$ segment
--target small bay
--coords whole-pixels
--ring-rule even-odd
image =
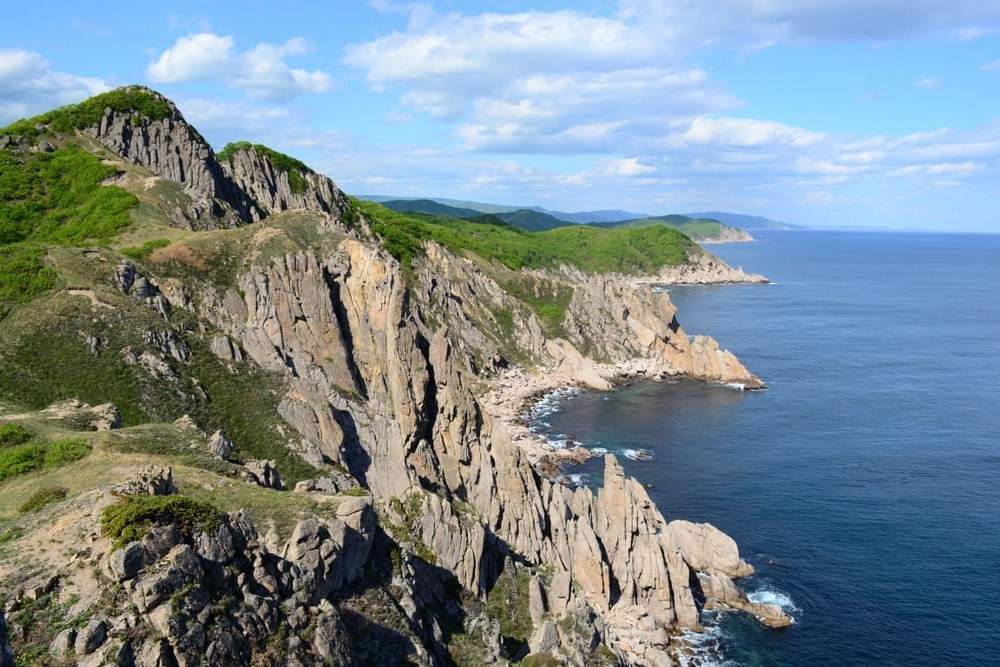
[[[734,537],[759,574],[744,583],[748,590],[787,602],[798,622],[786,631],[768,630],[739,615],[727,615],[717,622],[717,648],[695,657],[694,664],[773,665],[995,665],[1000,656],[1000,420],[1000,236],[826,232],[774,232],[755,242],[709,248],[728,262],[768,276],[775,284],[671,288],[679,320],[689,334],[711,334],[770,385],[765,392],[746,392],[688,381],[638,384],[609,394],[589,392],[564,396],[540,428],[619,455],[629,473],[644,483],[666,517],[710,522]],[[603,463],[595,459],[575,470],[598,485]]]

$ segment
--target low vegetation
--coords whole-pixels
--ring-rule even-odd
[[[0,426],[0,481],[41,469],[52,469],[61,467],[81,459],[89,453],[92,447],[85,441],[80,439],[57,440],[52,442],[34,442],[32,435],[19,425],[7,423]]]
[[[382,239],[384,248],[410,270],[414,260],[424,255],[423,242],[433,241],[458,254],[473,254],[487,261],[496,261],[515,271],[525,268],[556,268],[564,264],[592,273],[613,272],[628,274],[650,273],[663,266],[682,264],[697,247],[692,241],[677,230],[660,225],[622,229],[605,229],[581,225],[563,227],[542,232],[529,232],[499,221],[477,222],[455,218],[393,211],[370,201],[356,201],[357,206],[370,221],[373,229]]]
[[[133,495],[120,498],[118,502],[107,507],[102,511],[101,520],[102,535],[111,539],[115,548],[119,548],[132,541],[138,540],[145,536],[152,526],[174,524],[182,531],[189,534],[199,531],[214,529],[221,520],[221,515],[213,506],[208,503],[180,495],[153,496],[143,495]]]
[[[172,109],[166,100],[139,86],[129,86],[109,91],[89,98],[80,103],[59,108],[31,118],[21,120],[0,131],[0,135],[9,135],[32,141],[39,135],[38,126],[47,126],[50,132],[70,133],[74,130],[87,128],[99,124],[107,108],[119,113],[131,112],[153,120],[161,120],[170,116]]]

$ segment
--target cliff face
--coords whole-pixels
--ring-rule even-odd
[[[329,213],[347,208],[347,198],[329,179],[310,170],[303,170],[292,176],[289,170],[278,168],[264,152],[251,146],[237,151],[228,159],[222,162],[223,169],[229,178],[246,193],[268,214],[293,209],[301,209]]]
[[[101,276],[86,291],[93,309],[76,318],[69,336],[85,340],[96,362],[122,359],[148,396],[165,387],[169,401],[206,412],[234,376],[274,379],[274,389],[247,388],[247,397],[265,395],[281,417],[272,433],[315,468],[314,476],[281,493],[274,461],[227,461],[234,443],[220,430],[208,439],[191,418],[181,418],[166,430],[184,441],[176,478],[165,468],[141,474],[139,483],[68,499],[58,538],[84,530],[93,577],[55,575],[67,564],[54,555],[35,573],[0,566],[0,576],[17,583],[9,621],[25,639],[31,598],[78,595],[76,613],[88,613],[96,626],[52,639],[52,655],[123,665],[266,664],[351,664],[355,658],[436,666],[458,658],[457,637],[474,643],[481,660],[519,659],[529,652],[592,665],[597,645],[626,664],[670,665],[671,631],[699,627],[699,607],[705,602],[744,609],[775,625],[789,622],[778,607],[750,604],[731,580],[750,573],[731,540],[710,526],[668,521],[613,457],[606,458],[604,484],[598,493],[552,481],[537,472],[506,426],[479,401],[498,371],[512,366],[548,368],[579,384],[607,389],[625,365],[653,377],[680,375],[759,388],[763,383],[709,338],[688,339],[667,296],[617,276],[586,274],[572,268],[519,272],[457,256],[430,243],[408,272],[371,237],[364,220],[346,222],[350,203],[329,179],[303,172],[305,187],[255,148],[238,151],[223,165],[179,115],[135,123],[132,115],[106,111],[100,125],[86,131],[128,161],[184,186],[193,203],[181,216],[186,226],[229,227],[267,218],[259,227],[188,239],[187,254],[111,267],[101,253],[81,254],[79,275]],[[207,488],[220,497],[295,505],[290,537],[232,511],[212,527],[182,531],[168,522],[115,550],[93,525],[112,498]],[[365,646],[356,631],[374,618],[391,627],[382,646]],[[503,591],[528,614],[518,626],[490,605]],[[81,592],[115,581],[120,600],[78,603]],[[51,307],[80,309],[81,288],[53,297]],[[192,471],[189,450],[208,447],[212,461]],[[173,420],[172,407],[146,398],[152,412]],[[224,379],[205,379],[207,366],[225,368]],[[125,601],[136,606],[133,614],[114,609]],[[312,212],[303,219],[286,213],[294,208]],[[129,339],[124,322],[139,322]],[[37,531],[17,540],[42,541]]]

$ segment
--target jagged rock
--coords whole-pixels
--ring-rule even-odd
[[[357,480],[348,473],[335,470],[329,470],[323,476],[312,479],[302,481],[297,483],[294,490],[297,492],[317,492],[333,494],[339,493],[350,490],[360,488]]]
[[[674,541],[678,546],[685,560],[693,570],[710,574],[721,574],[731,578],[753,575],[754,568],[740,558],[738,548],[734,540],[710,524],[705,523],[697,524],[683,520],[673,520],[667,527]]]
[[[229,159],[221,163],[224,171],[231,180],[246,193],[268,214],[291,209],[302,209],[328,213],[345,211],[348,206],[347,198],[330,179],[307,169],[303,171],[296,169],[296,183],[305,183],[299,187],[293,187],[290,174],[276,167],[267,154],[250,145],[249,147],[237,149]]]
[[[537,576],[533,576],[529,582],[529,612],[533,624],[537,625],[543,618],[547,611],[541,579]]]
[[[792,619],[780,606],[773,604],[753,602],[749,600],[744,592],[727,576],[723,574],[698,574],[698,580],[707,608],[727,607],[744,611],[755,616],[765,625],[776,628],[787,627],[792,623]]]
[[[244,356],[240,347],[231,340],[228,336],[223,335],[219,335],[212,338],[211,345],[211,351],[220,359],[227,361],[244,361]]]
[[[531,653],[547,653],[560,646],[560,641],[558,629],[556,625],[552,620],[544,621],[528,641]]]
[[[91,619],[84,627],[80,629],[75,640],[74,647],[76,655],[86,655],[92,653],[102,646],[107,639],[107,624],[105,620],[101,619]]]
[[[99,123],[85,131],[129,162],[146,168],[161,177],[183,185],[189,200],[180,221],[203,228],[231,227],[259,220],[262,214],[249,197],[226,176],[207,143],[184,119],[173,103],[154,92],[144,89],[146,93],[166,102],[170,109],[169,115],[160,121],[141,117],[129,111],[120,113],[108,108]]]
[[[135,663],[136,667],[177,667],[177,663],[166,639],[152,638],[146,641],[136,656]]]
[[[143,341],[154,347],[164,355],[171,357],[177,361],[186,364],[190,361],[190,350],[185,341],[172,330],[168,329],[163,331],[145,331],[142,335]]]
[[[169,600],[171,596],[189,586],[196,585],[202,581],[204,573],[199,560],[192,548],[185,543],[173,547],[162,562],[158,562],[153,570],[146,573],[138,583],[132,595],[132,600],[139,612],[146,613]]]
[[[747,274],[740,268],[734,269],[709,253],[691,256],[686,264],[662,267],[658,273],[654,276],[637,279],[638,283],[658,285],[710,284],[731,283],[768,283],[767,278],[758,274]],[[753,239],[739,238],[734,240],[744,241]]]
[[[272,460],[264,460],[250,459],[244,465],[242,473],[243,478],[247,481],[262,487],[280,490],[284,488],[278,471],[276,461]]]
[[[91,406],[76,399],[72,399],[51,404],[43,412],[51,418],[57,419],[71,423],[75,427],[83,429],[101,431],[121,428],[121,417],[120,412],[116,406],[109,403],[96,406]]]
[[[232,439],[221,429],[215,431],[209,438],[207,444],[209,451],[221,459],[225,460],[233,448],[233,444]]]
[[[145,550],[140,542],[132,542],[113,552],[109,555],[108,562],[109,569],[116,580],[122,581],[134,578],[145,565],[146,561],[146,554]]]
[[[59,632],[53,640],[49,648],[49,654],[55,657],[64,657],[69,655],[74,649],[77,636],[77,632],[76,628],[68,628]],[[0,659],[1,664],[3,659]]]
[[[115,492],[122,495],[168,495],[178,492],[174,484],[171,467],[151,465],[136,473],[132,479],[114,488]]]

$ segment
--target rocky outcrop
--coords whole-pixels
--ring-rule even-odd
[[[232,182],[216,159],[212,149],[169,100],[150,90],[142,91],[169,105],[170,112],[165,118],[157,120],[143,116],[133,111],[119,112],[107,107],[99,123],[84,131],[129,162],[145,168],[163,178],[182,185],[189,200],[183,210],[175,218],[175,222],[201,228],[232,227],[261,219],[264,215],[248,195]]]
[[[298,164],[283,169],[276,166],[269,156],[251,145],[235,151],[228,159],[222,162],[223,169],[229,178],[246,193],[268,214],[291,209],[299,209],[329,213],[346,211],[349,205],[347,198],[330,179]]]
[[[753,236],[748,232],[742,229],[722,224],[717,233],[710,236],[703,236],[693,235],[692,239],[698,243],[704,245],[708,244],[739,243],[750,242],[754,241]]]
[[[761,284],[770,282],[764,276],[757,274],[749,274],[743,271],[742,267],[733,268],[713,255],[706,253],[689,256],[689,261],[685,264],[673,266],[665,266],[655,275],[632,279],[636,284],[663,285],[721,284],[742,283],[752,283]]]
[[[151,528],[144,537],[111,552],[106,561],[107,574],[120,585],[140,616],[94,620],[72,637],[57,637],[50,651],[62,654],[72,638],[77,656],[99,651],[106,661],[112,651],[134,655],[136,665],[245,665],[253,663],[254,656],[273,651],[287,656],[288,664],[309,665],[331,660],[336,664],[349,664],[351,641],[329,599],[363,574],[375,534],[375,515],[369,498],[343,498],[328,516],[299,521],[286,544],[275,553],[267,548],[246,516],[224,517],[215,528],[188,534],[171,524]],[[306,632],[315,633],[309,643],[301,640]],[[275,636],[284,644],[274,648]]]

